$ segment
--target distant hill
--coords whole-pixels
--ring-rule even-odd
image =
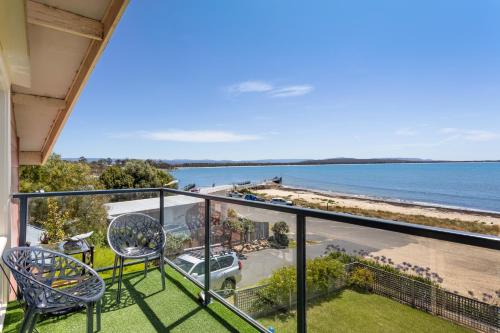
[[[399,163],[439,163],[462,162],[500,162],[499,160],[462,161],[437,160],[414,158],[371,158],[363,159],[357,158],[335,157],[337,158],[319,159],[273,159],[251,160],[218,160],[202,159],[198,160],[192,159],[147,159],[158,168],[167,169],[174,167],[206,167],[229,166],[255,166],[278,165],[311,165],[334,164],[376,164]],[[95,163],[100,161],[108,160],[101,158],[86,158],[87,163]],[[108,159],[115,163],[121,164],[125,162],[129,159]],[[64,158],[64,160],[73,161],[77,161],[81,158]]]
[[[427,159],[409,158],[381,158],[365,159],[349,158],[339,157],[341,158],[317,159],[313,159],[305,160],[307,159],[285,160],[276,159],[274,160],[265,160],[243,161],[193,161],[171,164],[177,167],[204,167],[227,166],[253,166],[276,165],[310,165],[333,164],[372,164],[395,163],[410,163],[445,162],[443,161],[436,161]]]
[[[410,158],[371,158],[367,159],[349,158],[339,157],[341,158],[320,159],[306,160],[296,163],[301,165],[320,164],[372,164],[395,163],[418,163],[441,162],[446,162],[442,161],[428,159]]]
[[[244,164],[248,163],[265,164],[275,164],[292,163],[296,163],[304,161],[306,159],[273,159],[251,160],[207,160],[209,159],[201,160],[179,159],[175,159],[173,160],[160,160],[163,162],[174,165],[189,164],[231,164],[240,163]]]

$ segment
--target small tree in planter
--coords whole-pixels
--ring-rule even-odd
[[[270,237],[270,241],[276,245],[274,246],[281,247],[286,247],[289,245],[289,241],[287,233],[289,232],[289,227],[286,222],[282,221],[275,223],[272,228],[273,234],[274,235]]]
[[[58,242],[62,240],[66,237],[65,228],[65,224],[69,218],[69,215],[67,211],[62,211],[59,206],[57,200],[53,198],[49,198],[47,201],[48,210],[46,219],[42,221],[42,226],[45,230],[41,237],[40,241],[45,244]]]

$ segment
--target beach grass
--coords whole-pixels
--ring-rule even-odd
[[[500,235],[500,226],[495,224],[490,224],[482,223],[479,221],[465,221],[457,219],[440,218],[421,215],[407,214],[393,212],[380,210],[366,209],[355,207],[351,207],[341,206],[334,203],[334,200],[329,201],[327,206],[327,202],[312,202],[301,198],[293,200],[294,205],[309,208],[350,214],[396,221],[423,225],[450,229],[483,234],[495,235]],[[256,194],[261,196],[263,194]]]
[[[357,215],[384,219],[430,226],[450,229],[484,234],[499,235],[500,233],[500,226],[470,221],[466,221],[455,219],[439,218],[420,215],[415,215],[398,213],[380,210],[374,210],[352,207],[348,207],[336,205],[329,205],[329,211],[332,211]],[[327,206],[325,204],[313,203],[302,199],[294,200],[294,204],[310,208],[326,210]]]

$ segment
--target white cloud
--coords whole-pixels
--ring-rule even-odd
[[[314,90],[314,87],[310,85],[295,85],[293,86],[288,86],[280,88],[275,89],[271,91],[270,90],[270,95],[274,97],[289,97],[306,95]]]
[[[455,128],[442,128],[439,132],[447,135],[445,141],[460,140],[470,141],[477,142],[481,142],[492,141],[500,138],[500,134],[494,132],[482,130],[467,130]]]
[[[401,128],[397,130],[396,130],[395,134],[399,136],[414,136],[418,134],[418,131],[415,130],[410,128]]]
[[[197,130],[199,131],[173,130],[167,130],[165,131],[158,131],[148,132],[142,131],[130,136],[149,140],[158,141],[188,142],[205,143],[213,143],[236,142],[261,140],[261,137],[257,135],[240,134],[227,131]]]
[[[289,86],[277,87],[270,83],[265,81],[255,80],[257,81],[244,81],[227,87],[227,91],[233,94],[254,93],[259,93],[266,94],[272,97],[286,97],[301,96],[309,93],[313,91],[314,87],[311,85],[306,84],[302,85],[293,85]]]
[[[273,86],[269,83],[264,81],[245,81],[228,87],[228,90],[233,93],[241,93],[262,92],[267,92],[273,90]]]

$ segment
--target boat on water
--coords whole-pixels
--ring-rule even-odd
[[[275,176],[277,177],[272,178],[270,181],[277,184],[282,184],[282,177]]]

